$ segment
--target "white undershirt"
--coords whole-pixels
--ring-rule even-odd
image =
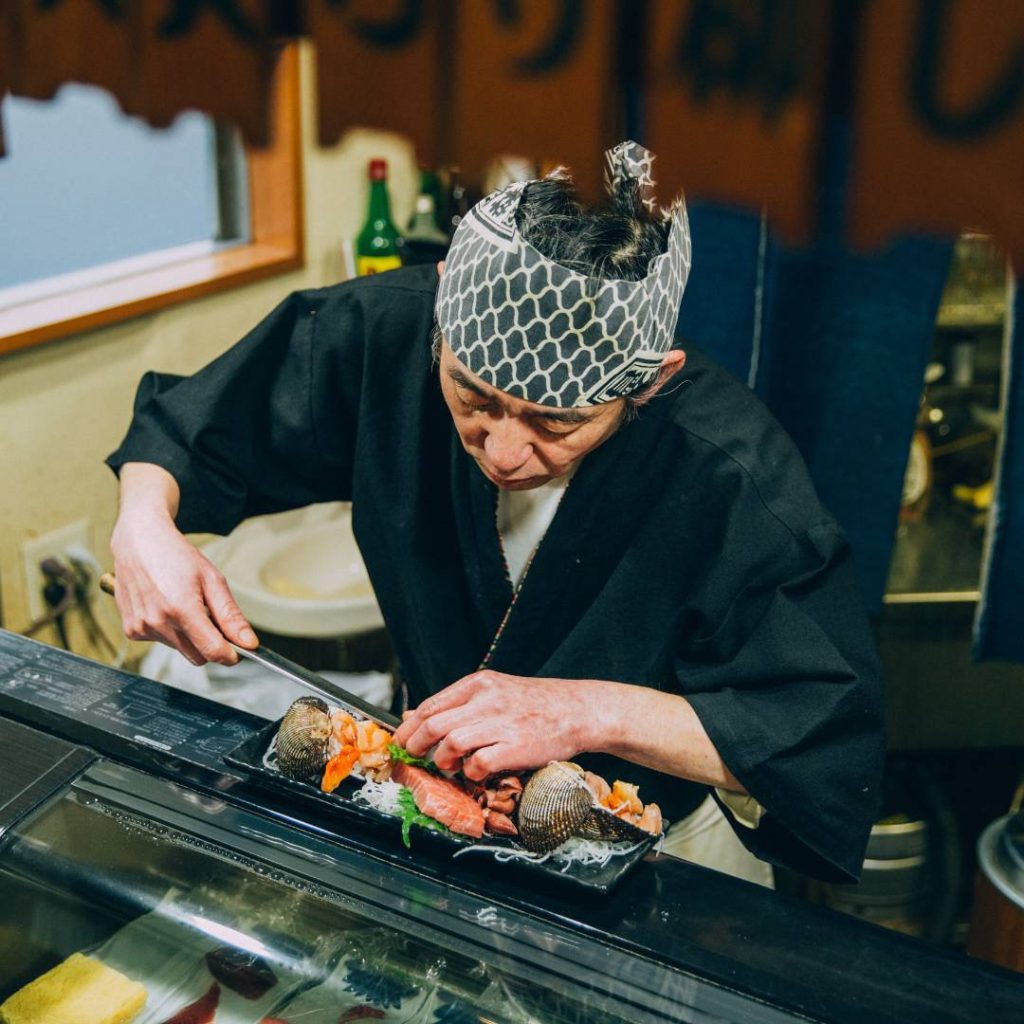
[[[497,520],[499,534],[513,586],[518,586],[531,555],[550,526],[562,497],[575,471],[575,467],[570,472],[543,485],[532,489],[519,491],[499,491]]]

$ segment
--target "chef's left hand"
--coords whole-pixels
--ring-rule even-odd
[[[416,710],[407,713],[393,740],[417,758],[434,748],[433,761],[442,770],[460,769],[470,779],[481,780],[496,772],[540,767],[552,760],[569,760],[587,748],[596,710],[608,700],[604,688],[614,685],[600,681],[521,677],[482,669],[463,678],[424,701]]]

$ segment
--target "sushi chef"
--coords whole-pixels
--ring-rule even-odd
[[[774,863],[824,879],[855,879],[876,812],[884,744],[878,669],[843,533],[818,502],[795,446],[748,389],[692,347],[677,348],[673,334],[692,255],[685,206],[655,207],[649,152],[625,142],[607,154],[609,200],[598,210],[585,207],[565,175],[508,185],[485,197],[460,224],[443,267],[414,267],[291,295],[234,347],[190,378],[150,372],[141,383],[130,430],[109,462],[121,479],[121,510],[112,539],[120,611],[128,637],[165,641],[195,663],[236,660],[225,638],[247,647],[258,643],[220,574],[182,534],[229,531],[246,517],[334,499],[353,502],[353,528],[403,670],[409,711],[395,739],[418,756],[433,747],[440,767],[461,766],[469,778],[571,758],[610,779],[629,780],[673,822],[666,850],[766,884]]]

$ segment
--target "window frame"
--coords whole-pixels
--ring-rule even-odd
[[[25,302],[0,311],[0,356],[105,326],[296,269],[304,266],[304,210],[298,45],[293,43],[282,48],[275,71],[271,112],[273,131],[271,144],[261,151],[246,147],[250,200],[250,240],[190,259]]]

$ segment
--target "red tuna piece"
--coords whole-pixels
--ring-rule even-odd
[[[277,977],[267,963],[261,958],[252,953],[225,946],[209,952],[205,956],[207,968],[216,980],[226,987],[248,1000],[258,999],[277,983]]]
[[[424,814],[440,822],[454,832],[476,838],[482,837],[484,826],[484,812],[477,802],[458,785],[447,778],[434,775],[424,769],[399,762],[392,767],[392,780],[411,789],[416,807]]]
[[[338,1019],[338,1024],[348,1024],[355,1021],[385,1019],[387,1015],[385,1011],[367,1004],[363,1004],[352,1008],[341,1015]]]
[[[219,1003],[220,993],[220,986],[214,981],[205,994],[193,1003],[188,1005],[166,1020],[163,1024],[212,1024]]]

